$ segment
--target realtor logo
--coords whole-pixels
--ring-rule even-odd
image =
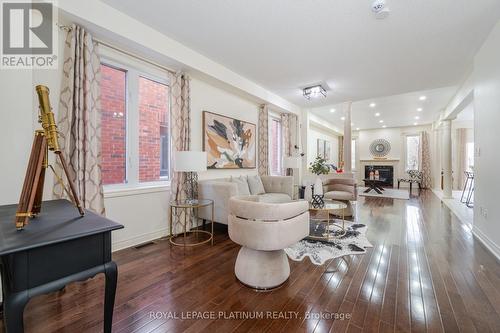
[[[55,16],[53,3],[49,2],[4,1],[1,2],[2,32],[1,34],[2,38],[1,69],[5,69],[9,68],[18,69],[45,68],[56,68],[57,62],[56,50],[57,42],[57,32],[55,28],[53,19]]]

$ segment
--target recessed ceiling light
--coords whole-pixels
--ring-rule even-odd
[[[329,112],[333,113],[337,110],[334,108],[333,108],[329,110],[331,111]]]
[[[423,111],[423,109],[421,108],[417,108],[418,113],[419,112]]]
[[[355,129],[358,131],[361,129],[358,127]]]
[[[378,112],[374,114],[376,115],[374,116],[379,117],[380,115],[380,113]]]
[[[380,120],[379,123],[383,123],[384,121],[385,120]]]
[[[419,100],[422,101],[426,100],[427,97],[424,95],[423,95],[419,97]]]
[[[374,108],[376,105],[376,103],[373,103],[373,102],[368,105],[372,108]]]
[[[383,124],[382,128],[386,128],[388,126],[384,125]]]
[[[419,124],[416,122],[415,121],[414,126],[417,126]]]
[[[421,118],[419,116],[415,116],[415,119],[418,120]]]
[[[345,120],[345,119],[344,115],[342,118],[341,116],[341,120]]]

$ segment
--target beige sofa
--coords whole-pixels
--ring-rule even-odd
[[[228,224],[229,206],[229,199],[236,196],[248,195],[248,193],[240,193],[238,184],[231,182],[231,178],[220,178],[218,179],[204,180],[198,182],[198,199],[209,199],[214,200],[214,222]],[[264,193],[256,195],[256,200],[261,202],[274,203],[282,203],[291,201],[293,197],[293,177],[289,176],[260,176],[264,189]],[[208,208],[201,208],[198,213],[198,217],[207,220],[211,220],[211,210]]]
[[[258,289],[271,289],[279,286],[287,280],[290,274],[290,269],[287,256],[283,249],[306,237],[309,233],[309,205],[307,201],[293,201],[286,203],[271,203],[259,202],[258,196],[248,196],[244,197],[232,197],[229,201],[228,231],[231,239],[242,246],[238,254],[235,265],[235,274],[239,281],[250,287]]]

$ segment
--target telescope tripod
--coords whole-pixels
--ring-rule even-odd
[[[46,169],[50,168],[53,172],[57,180],[67,194],[72,200],[77,208],[82,217],[85,213],[82,207],[74,185],[69,176],[68,167],[61,151],[57,150],[54,151],[60,162],[69,184],[69,191],[65,186],[62,179],[58,176],[53,167],[48,162],[48,154],[49,148],[46,136],[44,130],[36,130],[35,134],[27,170],[16,215],[15,223],[18,230],[22,230],[28,223],[30,217],[34,217],[40,213],[43,195],[43,191]]]

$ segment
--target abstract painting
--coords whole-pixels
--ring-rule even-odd
[[[203,111],[203,150],[207,152],[207,168],[212,169],[235,169],[256,168],[256,125],[248,122],[243,121],[206,111]]]

